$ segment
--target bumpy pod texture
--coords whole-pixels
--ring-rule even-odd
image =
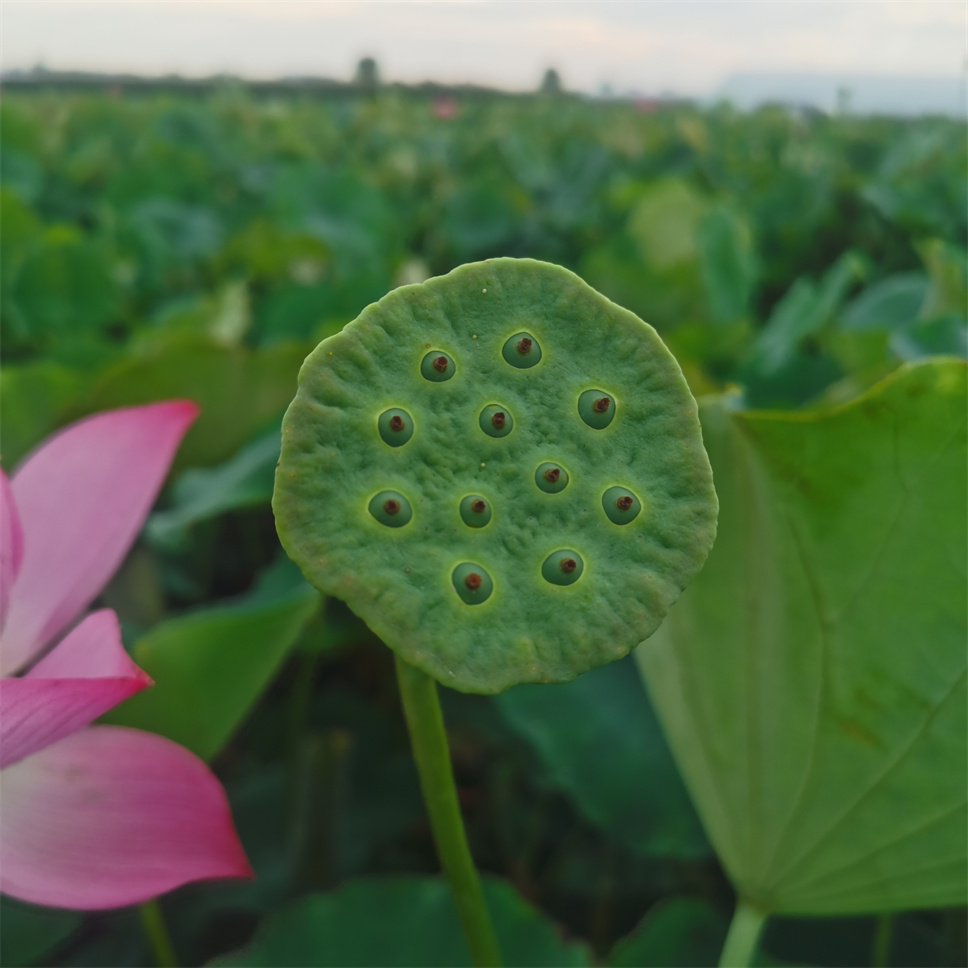
[[[448,275],[393,291],[312,352],[300,371],[298,392],[285,417],[273,504],[281,543],[316,588],[341,598],[396,652],[446,685],[468,692],[495,693],[522,682],[563,682],[624,655],[654,631],[682,590],[700,569],[714,540],[718,507],[693,399],[674,359],[652,328],[562,268],[531,260],[499,259],[459,267]],[[414,431],[402,446],[390,446],[380,431],[380,417],[389,410],[404,411]],[[413,514],[403,526],[387,526],[387,513],[370,505],[383,491],[402,495]],[[484,502],[489,518],[483,526],[468,525],[468,497]],[[430,379],[421,372],[445,355],[448,379]],[[606,506],[634,494],[635,514]],[[534,365],[515,366],[513,352],[533,358]],[[542,465],[560,468],[559,489]]]

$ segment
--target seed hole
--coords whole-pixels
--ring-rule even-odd
[[[612,522],[618,525],[625,525],[635,519],[640,512],[642,506],[640,501],[633,492],[623,487],[614,486],[607,489],[604,493],[602,499],[603,510]]]
[[[452,573],[452,584],[459,597],[467,604],[472,605],[480,604],[489,598],[493,590],[493,583],[487,571],[479,565],[467,561],[458,565]]]
[[[460,515],[465,524],[473,528],[483,528],[491,521],[492,511],[490,504],[478,494],[465,496],[460,503]]]
[[[550,583],[558,585],[569,585],[577,581],[583,571],[583,560],[577,552],[569,549],[563,549],[553,553],[547,557],[542,565],[542,576]]]
[[[455,373],[455,364],[452,358],[448,355],[439,351],[432,351],[424,356],[420,368],[422,376],[430,382],[444,382],[451,379]]]
[[[502,349],[502,355],[506,362],[517,368],[524,369],[532,367],[540,361],[542,355],[540,346],[531,334],[522,332],[510,337],[505,343]]]
[[[540,464],[535,473],[535,482],[539,489],[547,493],[559,493],[567,486],[569,479],[568,473],[560,465],[550,462]]]
[[[412,519],[412,509],[408,500],[401,494],[394,491],[386,490],[378,493],[370,500],[368,508],[371,515],[382,524],[391,528],[398,528],[407,524]]]
[[[392,408],[382,413],[378,419],[378,430],[383,441],[392,447],[402,446],[410,440],[415,430],[411,416],[404,410],[397,408]]]
[[[501,438],[507,436],[513,428],[513,420],[506,408],[496,404],[485,407],[482,411],[479,418],[479,424],[482,430],[489,436],[496,438]]]
[[[611,423],[615,414],[614,399],[604,391],[597,389],[583,391],[580,396],[578,402],[578,411],[581,418],[586,424],[594,429],[603,429]]]

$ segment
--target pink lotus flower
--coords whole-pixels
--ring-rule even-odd
[[[33,903],[79,909],[101,909],[140,902],[185,883],[199,879],[251,876],[251,869],[235,833],[225,793],[206,765],[184,748],[161,736],[127,728],[89,725],[97,716],[152,683],[123,650],[116,613],[107,609],[91,613],[69,628],[120,565],[153,503],[181,439],[198,414],[194,403],[177,401],[106,412],[81,421],[48,439],[20,466],[10,482],[0,470],[0,630],[0,847],[0,891]]]

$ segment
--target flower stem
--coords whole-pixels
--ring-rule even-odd
[[[398,657],[396,661],[397,676],[414,756],[439,858],[450,885],[459,917],[474,965],[478,968],[498,968],[501,963],[500,951],[484,898],[480,879],[471,856],[460,812],[448,745],[435,680]]]
[[[752,964],[756,951],[758,939],[768,914],[755,908],[743,899],[739,898],[720,958],[719,968],[746,968]]]
[[[159,905],[154,899],[141,904],[139,910],[143,927],[153,953],[155,962],[158,968],[177,968],[177,960]]]

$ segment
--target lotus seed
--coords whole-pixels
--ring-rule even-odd
[[[407,524],[412,519],[412,510],[409,501],[401,494],[395,491],[385,490],[375,495],[369,502],[369,513],[378,521],[387,527],[398,528]]]
[[[491,507],[480,495],[470,495],[463,498],[460,504],[460,515],[465,524],[473,528],[482,528],[490,522],[492,515]]]
[[[532,367],[540,361],[542,353],[539,344],[530,334],[522,332],[510,337],[504,344],[502,354],[505,361],[514,367],[524,369]]]
[[[583,574],[583,562],[581,556],[576,552],[568,549],[556,551],[547,557],[542,566],[542,576],[550,583],[560,585],[571,585]]]
[[[558,493],[565,489],[569,480],[568,473],[559,464],[548,462],[540,464],[535,473],[535,481],[539,489],[547,493]]]
[[[467,562],[457,565],[452,574],[452,580],[453,586],[458,595],[466,604],[473,605],[480,604],[489,598],[493,590],[493,583],[487,571],[479,565]]]
[[[617,525],[624,525],[630,523],[641,512],[641,502],[630,490],[619,486],[612,486],[605,491],[602,498],[603,509],[610,520]]]
[[[489,405],[482,410],[479,420],[480,427],[487,435],[496,438],[502,438],[508,435],[513,427],[513,419],[506,409],[498,405]]]
[[[412,419],[406,411],[396,408],[392,408],[382,413],[378,419],[378,427],[380,435],[384,442],[393,447],[401,446],[409,441],[412,437],[414,428]]]
[[[584,422],[589,426],[595,429],[603,429],[611,423],[615,414],[615,407],[613,397],[601,390],[593,389],[584,391],[579,397],[578,406],[578,412]]]
[[[424,356],[420,368],[422,376],[430,382],[444,382],[452,378],[455,372],[455,365],[453,359],[446,354],[438,351],[432,351]]]

